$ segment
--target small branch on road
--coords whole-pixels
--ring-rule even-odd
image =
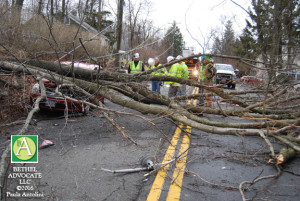
[[[244,181],[239,184],[239,191],[241,195],[243,201],[247,201],[246,196],[245,198],[243,186],[244,185],[246,184],[253,185],[258,182],[262,180],[273,178],[277,178],[281,173],[280,169],[278,167],[277,169],[277,174],[273,175],[259,177],[259,176],[254,179],[252,180],[254,181]],[[262,170],[259,175],[261,175],[263,170]]]

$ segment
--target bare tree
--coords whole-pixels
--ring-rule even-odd
[[[119,0],[118,3],[117,21],[117,29],[116,36],[117,34],[116,38],[117,42],[116,47],[116,52],[118,52],[119,51],[121,46],[122,32],[123,17],[124,1],[125,0]],[[115,65],[116,67],[120,65],[119,62],[119,55],[117,54],[115,61]]]
[[[64,19],[66,12],[66,4],[65,0],[62,0],[62,18]]]
[[[150,11],[149,12],[150,5],[151,5],[149,1],[139,1],[135,3],[134,4],[132,0],[128,0],[127,9],[127,19],[129,35],[129,48],[131,49],[138,45],[141,41],[140,40],[141,36],[140,35],[139,29],[147,23],[147,17]],[[143,21],[143,16],[147,16],[144,19]]]
[[[102,24],[102,16],[103,4],[103,0],[99,0],[98,3],[99,3],[98,10],[98,30],[100,33],[102,26],[101,28]]]
[[[18,24],[20,24],[21,20],[21,14],[23,6],[24,0],[16,0],[15,5],[17,10],[16,17],[18,21]]]
[[[38,5],[38,9],[37,13],[39,16],[42,12],[43,4],[43,0],[39,0]]]

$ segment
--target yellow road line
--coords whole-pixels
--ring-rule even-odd
[[[168,164],[162,168],[158,171],[157,175],[153,183],[150,191],[147,198],[147,201],[158,201],[160,197],[163,187],[163,185],[167,176],[170,165],[171,164]],[[165,163],[173,159],[178,141],[180,137],[181,131],[183,125],[180,121],[179,125],[176,130],[167,151],[165,155],[162,163]],[[198,88],[194,87],[192,94],[197,93],[198,93]],[[188,132],[188,128],[187,126],[186,130],[189,134],[191,131],[191,127]],[[190,104],[192,100],[190,100],[189,99],[188,104]],[[192,105],[195,105],[195,101],[197,101],[198,100],[194,100],[194,104]],[[184,138],[187,136],[185,134]],[[184,139],[182,140],[185,141]]]
[[[165,200],[170,201],[180,200],[181,189],[184,173],[188,151],[186,151],[181,157],[181,158],[177,160],[175,169],[173,174],[172,181],[168,194],[167,199]],[[182,141],[180,150],[179,154],[183,153],[189,146],[190,140],[189,136],[190,136],[191,131],[191,127],[189,126],[187,126],[186,131],[187,132],[184,136]]]
[[[185,152],[181,157],[181,158],[176,161],[176,166],[173,175],[172,180],[168,194],[166,201],[178,201],[180,200],[181,190],[186,164],[187,156],[188,152],[187,148],[188,149],[190,142],[191,127],[187,125],[186,129],[186,133],[183,137],[180,150],[179,155],[184,152]],[[194,100],[193,101],[193,105],[196,105],[197,101],[196,99]],[[199,91],[195,92],[198,93],[198,92]]]
[[[147,200],[148,201],[155,201],[159,200],[160,195],[162,191],[163,185],[167,176],[170,165],[171,164],[167,164],[164,168],[161,168],[158,172],[156,177],[152,185],[152,187],[148,195]],[[177,128],[166,153],[164,159],[162,163],[164,163],[170,161],[174,156],[175,151],[178,141],[180,137],[181,131],[183,124],[179,122],[179,126]]]

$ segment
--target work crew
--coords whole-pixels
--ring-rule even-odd
[[[180,88],[182,85],[176,82],[167,82],[170,86],[168,94],[169,97],[173,97],[176,96],[180,89]],[[180,67],[179,63],[176,63],[172,65],[169,71],[168,75],[171,76],[177,77],[181,77],[181,65]],[[172,56],[168,56],[167,58],[167,62],[171,62],[172,61],[176,59]]]
[[[181,78],[188,79],[189,77],[189,73],[188,68],[184,61],[180,61],[178,62],[181,68]],[[184,83],[180,88],[178,96],[179,94],[179,96],[186,95],[186,86]],[[179,60],[183,58],[181,55],[178,55],[176,58],[176,60]]]
[[[159,59],[157,56],[155,59],[154,57],[154,61],[151,57],[148,61],[149,67],[149,69],[151,69],[161,66],[160,62],[159,64]],[[162,82],[160,81],[152,81],[152,91],[156,92],[160,94],[160,87],[162,86]],[[151,73],[151,75],[159,75],[161,76],[166,74],[166,70],[165,68],[161,68]]]
[[[140,57],[139,53],[135,53],[133,57],[133,61],[131,61],[129,65],[128,72],[130,74],[139,73],[143,71],[144,71],[144,66],[143,62],[139,60],[139,56]]]
[[[214,81],[214,78],[216,74],[216,68],[215,68],[211,59],[209,56],[203,56],[201,59],[201,63],[199,68],[200,72],[200,82],[208,86],[212,86]],[[206,107],[212,107],[212,96],[206,96],[204,102],[204,97],[201,97],[199,100],[200,104],[205,104]],[[210,91],[206,89],[204,89],[204,93],[209,93]],[[201,92],[200,90],[199,93],[203,93],[203,88],[200,88]]]

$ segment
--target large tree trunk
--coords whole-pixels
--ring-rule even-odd
[[[116,40],[116,48],[115,53],[118,53],[121,47],[122,35],[122,30],[123,18],[123,14],[124,0],[119,0],[118,3],[117,21],[117,30],[116,35],[117,33]],[[120,58],[119,54],[117,54],[114,63],[115,67],[121,67]]]

